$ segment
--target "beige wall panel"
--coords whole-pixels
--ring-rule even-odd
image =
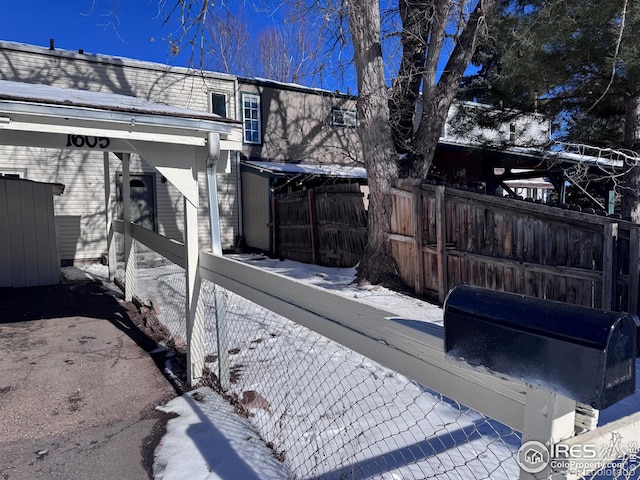
[[[268,226],[270,219],[269,179],[261,176],[245,172],[242,172],[242,182],[243,188],[242,192],[243,202],[243,224],[246,244],[251,247],[267,251],[270,249],[270,231]]]

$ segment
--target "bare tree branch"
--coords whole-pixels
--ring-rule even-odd
[[[610,90],[616,77],[617,65],[624,32],[626,25],[626,19],[628,4],[628,0],[624,0],[621,16],[620,27],[612,62],[612,69],[610,78],[608,84],[600,96],[595,101],[591,107],[586,110],[587,114],[589,113],[603,100]]]

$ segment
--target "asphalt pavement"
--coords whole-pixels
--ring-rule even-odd
[[[153,452],[165,430],[167,415],[154,409],[182,392],[182,386],[164,376],[165,352],[158,351],[156,342],[136,326],[136,309],[96,282],[74,281],[55,286],[17,289],[0,289],[0,480],[88,479],[97,480],[125,479],[131,480],[152,478]]]

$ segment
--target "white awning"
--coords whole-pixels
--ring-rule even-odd
[[[241,126],[239,122],[208,113],[146,101],[135,97],[106,93],[84,91],[0,80],[0,144],[63,149],[77,149],[121,153],[138,153],[181,191],[190,202],[197,206],[198,195],[193,182],[194,172],[204,169],[206,162],[216,162],[221,150],[241,150],[241,143],[230,139],[241,138]]]

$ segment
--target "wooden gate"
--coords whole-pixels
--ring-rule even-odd
[[[281,257],[307,263],[340,267],[351,267],[358,263],[364,251],[367,233],[367,217],[363,202],[363,195],[358,184],[333,184],[287,194],[276,195],[274,203],[275,253]]]

